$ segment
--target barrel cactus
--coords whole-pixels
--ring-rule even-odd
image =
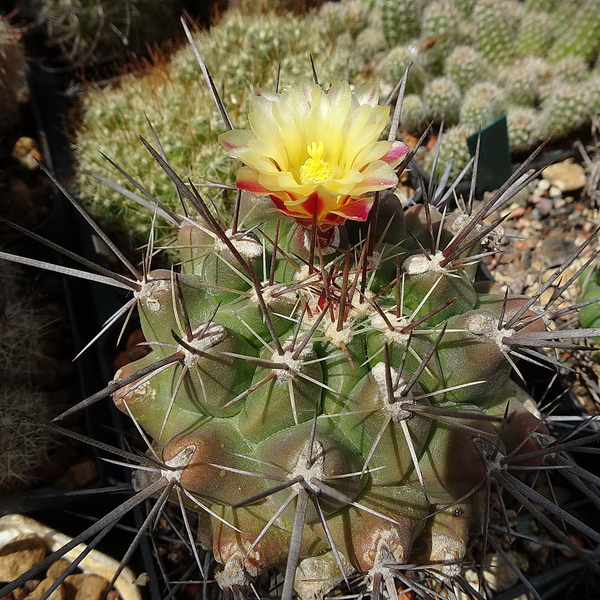
[[[594,334],[597,330],[549,331],[546,308],[534,297],[513,296],[475,278],[478,261],[495,248],[501,234],[497,221],[485,221],[531,178],[526,166],[475,212],[468,205],[450,214],[426,201],[405,210],[392,191],[411,155],[402,141],[377,141],[387,122],[390,108],[379,105],[375,88],[338,82],[327,90],[302,77],[278,93],[262,90],[250,101],[249,130],[229,130],[219,138],[231,157],[243,163],[237,174],[238,201],[232,215],[216,214],[193,186],[181,180],[153,144],[143,140],[149,152],[169,176],[187,208],[179,215],[158,205],[156,210],[179,229],[180,268],[112,276],[115,284],[131,288],[151,354],[120,369],[111,383],[83,405],[110,395],[118,408],[133,419],[148,441],[147,457],[143,458],[137,502],[160,493],[159,507],[170,496],[184,506],[209,515],[212,552],[222,566],[216,577],[221,587],[236,594],[264,572],[282,569],[275,579],[281,598],[321,598],[339,585],[353,585],[357,575],[378,598],[383,584],[393,599],[401,588],[423,598],[442,597],[429,589],[430,583],[478,594],[459,576],[472,534],[488,527],[490,490],[504,488],[554,532],[559,541],[592,562],[551,518],[567,519],[565,511],[528,486],[520,468],[535,470],[566,463],[530,397],[510,377],[518,359],[556,363],[535,349]],[[598,543],[600,536],[570,515],[568,523]],[[90,528],[96,532],[107,523],[103,519]]]

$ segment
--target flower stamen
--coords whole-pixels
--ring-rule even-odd
[[[329,163],[325,162],[322,158],[324,151],[324,143],[321,141],[317,143],[313,141],[307,148],[308,158],[301,167],[299,171],[300,184],[313,183],[319,183],[328,179],[332,173],[332,169]]]

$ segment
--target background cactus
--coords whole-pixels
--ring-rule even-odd
[[[147,52],[147,45],[165,39],[171,32],[174,20],[181,7],[179,0],[127,0],[123,2],[108,0],[17,0],[16,4],[21,14],[31,21],[30,27],[45,32],[47,44],[60,48],[61,58],[68,66],[102,62],[116,58],[130,52],[143,53]]]
[[[572,25],[558,37],[549,51],[550,60],[556,61],[569,56],[578,56],[587,61],[593,60],[597,55],[600,48],[600,2],[596,0],[586,0],[571,17]]]
[[[446,124],[450,126],[456,124],[459,118],[459,111],[462,97],[459,89],[456,83],[449,77],[437,77],[426,85],[423,94],[426,105],[430,107],[430,119],[436,118],[443,119]]]
[[[387,41],[390,46],[395,46],[405,43],[414,38],[418,38],[420,31],[421,3],[417,0],[377,0],[376,5],[381,13],[383,32]]]
[[[538,303],[544,287],[533,297],[513,296],[491,283],[476,281],[476,266],[488,251],[497,251],[494,214],[529,180],[527,164],[475,211],[465,208],[448,212],[426,201],[406,209],[390,190],[398,181],[391,168],[408,164],[407,148],[399,142],[375,142],[389,111],[378,106],[375,90],[336,82],[328,91],[302,78],[278,95],[261,93],[250,103],[250,130],[230,130],[220,137],[232,157],[244,159],[236,179],[240,192],[233,212],[215,211],[194,187],[185,184],[151,142],[143,143],[181,195],[186,209],[179,214],[157,208],[178,230],[179,268],[139,272],[129,264],[131,276],[111,275],[115,284],[134,292],[128,306],[136,304],[151,354],[120,369],[111,384],[81,405],[111,396],[117,407],[134,420],[148,441],[147,458],[121,452],[120,456],[141,464],[145,474],[135,501],[159,494],[158,507],[171,495],[184,507],[210,515],[212,551],[222,567],[216,578],[222,588],[236,593],[262,574],[284,564],[281,576],[272,575],[283,597],[321,598],[350,577],[365,578],[372,596],[380,597],[382,582],[391,595],[408,590],[428,599],[433,588],[474,593],[459,575],[474,531],[485,531],[485,539],[491,539],[489,498],[501,488],[540,519],[562,544],[594,564],[552,519],[553,515],[598,544],[600,535],[531,488],[522,466],[535,477],[547,467],[575,478],[583,493],[587,489],[538,414],[532,398],[510,378],[516,360],[557,364],[535,348],[570,346],[572,340],[600,333],[599,329],[549,331],[546,317],[561,300],[560,293],[543,306]],[[497,505],[504,544],[510,536],[506,499]],[[590,237],[571,261],[593,243]],[[94,531],[108,522],[108,516],[90,529]],[[0,591],[6,595],[22,578]]]
[[[5,261],[0,261],[0,278],[3,284],[0,293],[0,457],[0,491],[7,494],[25,489],[34,483],[39,470],[49,451],[57,446],[57,436],[42,427],[31,419],[48,420],[59,406],[56,397],[49,390],[55,382],[56,375],[51,372],[57,362],[46,355],[52,353],[47,340],[51,318],[47,313],[34,307],[31,297],[32,290],[25,276],[18,268]]]

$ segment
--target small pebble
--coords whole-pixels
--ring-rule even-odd
[[[542,172],[543,177],[562,191],[573,191],[582,188],[586,182],[585,172],[582,166],[574,163],[570,160],[551,165]]]
[[[5,582],[12,581],[17,578],[45,558],[47,551],[44,541],[35,535],[25,534],[17,537],[5,545],[0,550],[0,580]]]
[[[74,600],[101,600],[105,590],[108,584],[107,580],[96,575],[77,574],[73,575],[69,575],[65,580],[64,584],[67,590],[67,595]]]
[[[566,206],[567,202],[564,198],[555,198],[553,202],[555,210],[556,209],[560,209]]]
[[[537,190],[542,192],[547,191],[551,186],[551,182],[546,179],[542,179],[538,182],[537,186]]]
[[[555,185],[553,185],[548,189],[548,194],[550,198],[557,198],[562,196],[562,192],[560,188]]]
[[[543,198],[536,204],[536,209],[542,217],[548,216],[552,210],[554,205],[553,201],[548,198]]]

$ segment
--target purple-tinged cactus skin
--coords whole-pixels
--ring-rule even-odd
[[[151,354],[121,369],[105,389],[81,405],[111,396],[118,409],[130,417],[148,441],[147,457],[138,457],[148,479],[131,503],[159,494],[159,504],[174,497],[183,509],[210,515],[206,538],[220,567],[216,579],[223,590],[236,594],[270,573],[279,598],[316,599],[361,580],[373,599],[409,590],[421,598],[440,597],[431,586],[481,597],[460,575],[473,534],[489,538],[489,496],[503,489],[537,516],[541,495],[529,486],[521,467],[538,470],[568,464],[529,395],[510,379],[517,362],[557,364],[537,348],[569,346],[599,330],[553,331],[546,325],[551,306],[538,303],[545,287],[529,299],[475,281],[478,262],[492,251],[501,231],[493,214],[532,179],[528,161],[475,211],[470,201],[451,211],[428,200],[405,211],[393,190],[413,155],[391,132],[388,140],[378,140],[392,111],[379,105],[376,90],[340,82],[326,89],[303,77],[276,92],[260,90],[250,104],[249,130],[230,129],[219,138],[231,156],[244,162],[237,175],[238,199],[233,215],[214,214],[201,193],[181,180],[155,146],[142,142],[172,181],[187,208],[180,214],[157,208],[177,229],[182,264],[172,270],[130,269],[132,277],[113,275],[113,284],[131,289]],[[598,568],[545,513],[541,520],[564,545]],[[600,535],[570,515],[568,525],[598,543]],[[559,521],[566,518],[563,509],[547,500],[543,507]],[[574,259],[592,243],[592,238],[575,253]]]

